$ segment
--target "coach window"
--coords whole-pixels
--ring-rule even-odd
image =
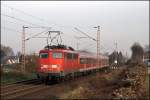
[[[80,64],[86,64],[87,62],[86,58],[80,58]]]
[[[62,53],[54,52],[53,54],[53,58],[62,58]]]

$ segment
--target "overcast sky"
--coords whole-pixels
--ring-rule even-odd
[[[130,56],[131,52],[130,47],[135,42],[139,42],[143,46],[149,43],[149,2],[147,1],[1,1],[1,43],[5,45],[13,48],[14,52],[21,51],[21,35],[23,25],[30,26],[35,26],[34,24],[42,26],[52,27],[51,31],[52,30],[59,30],[63,32],[62,38],[64,44],[72,46],[76,49],[77,40],[73,36],[78,36],[83,37],[84,35],[74,29],[74,26],[91,36],[96,38],[96,30],[92,27],[99,25],[101,26],[100,38],[101,44],[101,52],[107,52],[111,53],[115,48],[115,41],[118,45],[118,50],[123,52],[124,55],[127,51]],[[29,53],[37,52],[41,49],[46,45],[46,39],[32,39],[26,42],[27,49],[26,52]],[[96,52],[96,43],[89,39],[81,39],[80,42],[79,49],[86,49],[93,52]],[[46,29],[31,28],[33,29],[26,29],[26,37],[29,37],[35,34],[45,30]],[[16,20],[15,18],[24,20],[22,21]],[[43,36],[47,36],[44,33]]]

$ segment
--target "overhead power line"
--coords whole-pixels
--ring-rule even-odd
[[[53,24],[59,27],[71,27],[69,26],[59,25],[53,22],[51,22],[42,18],[40,18],[38,17],[23,11],[22,10],[11,7],[5,4],[3,6],[7,7],[8,8],[13,9],[13,10],[21,13],[25,15],[29,16],[42,22],[44,22],[51,25],[52,24]]]
[[[28,40],[32,38],[37,38],[35,37],[43,33],[48,32],[49,29],[48,29],[46,30],[45,30],[39,33],[35,34],[32,36],[27,38],[26,40]]]
[[[6,5],[2,5],[8,8],[12,9],[16,11],[26,15],[37,19],[41,21],[46,21],[42,19],[34,16],[23,11],[9,6],[5,4]]]
[[[18,23],[17,23],[7,20],[4,21],[7,22],[17,25],[15,24],[20,25],[22,26],[24,24]]]
[[[96,39],[90,36],[82,31],[75,27],[74,29],[78,31],[86,36],[91,39],[95,41],[96,41]]]
[[[24,24],[14,22],[7,20],[4,21],[7,22],[19,25],[23,26]],[[49,28],[51,27],[40,26],[42,27],[37,27],[27,26],[30,28]]]
[[[13,29],[6,27],[1,26],[2,29],[6,30],[6,28],[9,32],[10,31],[21,33],[22,32],[14,29]]]
[[[84,49],[89,49],[97,46],[95,45],[97,44],[88,44],[83,47],[81,48]],[[100,46],[102,50],[103,49],[105,51],[112,50],[110,48],[106,48],[105,46],[101,44]],[[83,44],[84,44],[84,43],[83,42]]]
[[[34,38],[48,38],[46,37],[31,37]]]
[[[83,47],[81,48],[84,49],[88,49],[92,47],[97,47],[93,44],[88,44]]]
[[[39,25],[31,23],[31,22],[26,21],[19,18],[15,17],[5,14],[1,13],[2,16],[4,16],[14,19],[18,21],[24,22],[30,24],[37,26],[44,27],[44,26]]]

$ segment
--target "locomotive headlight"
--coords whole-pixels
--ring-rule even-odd
[[[49,66],[47,65],[43,65],[44,68],[47,68]]]
[[[52,68],[58,68],[58,65],[51,65]]]
[[[44,68],[48,68],[48,65],[41,65],[42,67],[41,66],[42,70]]]

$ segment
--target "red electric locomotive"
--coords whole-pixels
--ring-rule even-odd
[[[103,67],[107,67],[108,65],[108,57],[104,56],[101,56],[100,59],[100,66],[97,66],[97,60],[96,55],[91,53],[78,51],[73,50],[73,48],[69,47],[69,48],[65,46],[61,45],[57,45],[59,46],[49,46],[39,52],[39,65],[37,70],[38,74],[37,72],[38,79],[39,78],[43,80],[47,80],[56,79],[63,79],[67,77],[67,76],[74,75],[78,73],[86,72],[102,68]]]

